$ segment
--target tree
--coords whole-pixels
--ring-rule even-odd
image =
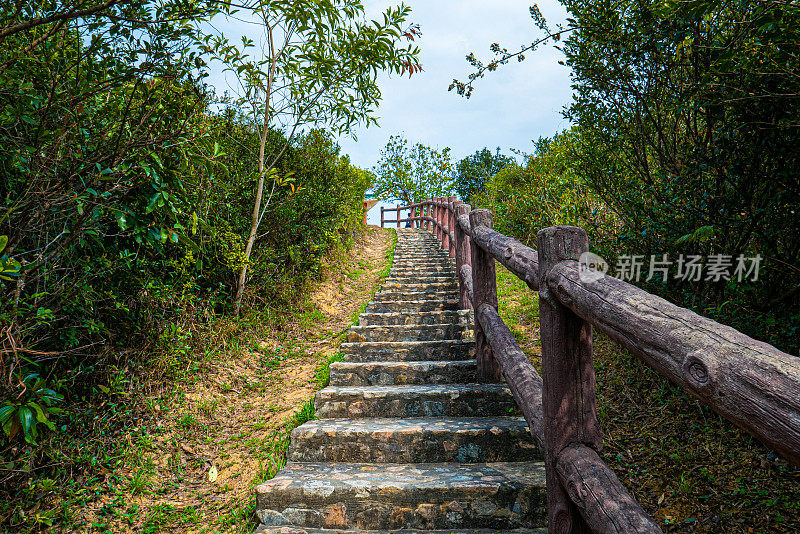
[[[446,196],[453,192],[453,166],[450,159],[450,148],[446,147],[440,151],[419,143],[409,146],[409,142],[401,135],[392,135],[382,152],[380,159],[374,170],[376,177],[372,190],[383,200],[400,200],[407,205],[427,198]]]
[[[36,3],[17,1],[0,5],[0,228],[0,234],[8,237],[7,253],[24,265],[15,282],[3,281],[0,303],[4,369],[13,369],[23,354],[33,363],[48,350],[66,350],[77,358],[108,342],[111,325],[130,325],[128,312],[142,288],[131,264],[164,261],[161,252],[184,238],[192,215],[185,205],[184,175],[187,152],[196,136],[191,127],[208,100],[201,83],[205,59],[195,48],[203,22],[213,15],[216,9],[207,1],[168,0],[132,2],[66,2],[47,0]],[[5,366],[7,356],[17,362]]]
[[[245,250],[245,262],[240,271],[235,300],[236,312],[240,308],[247,276],[248,264],[261,222],[267,212],[276,187],[293,184],[275,171],[275,167],[297,131],[309,123],[320,129],[325,127],[340,134],[348,132],[356,125],[378,123],[374,113],[382,97],[376,79],[380,72],[412,74],[420,69],[418,49],[410,43],[420,34],[418,26],[407,23],[410,8],[402,4],[387,9],[378,21],[366,21],[362,0],[259,0],[248,9],[250,16],[258,21],[264,33],[261,47],[245,37],[241,48],[231,45],[225,37],[207,38],[207,47],[216,51],[228,70],[238,76],[240,91],[237,105],[248,112],[260,135],[259,151],[253,156],[256,162],[254,196],[250,231]],[[286,142],[271,153],[267,153],[267,137],[271,128],[285,133]],[[271,184],[266,200],[264,195],[267,182]]]
[[[562,47],[566,65],[572,69],[574,100],[565,114],[578,128],[574,156],[579,174],[620,218],[620,247],[631,254],[761,255],[764,265],[757,285],[731,281],[671,282],[657,291],[793,352],[800,350],[800,233],[800,97],[800,59],[796,53],[800,30],[800,5],[782,1],[747,2],[706,0],[654,1],[562,0],[570,15]],[[475,78],[455,88],[468,96],[473,81],[489,68],[476,64]]]
[[[456,164],[455,190],[461,199],[466,202],[476,193],[484,193],[486,180],[494,175],[507,166],[514,163],[514,159],[501,154],[498,146],[494,154],[486,148],[477,151],[472,155],[465,157]]]

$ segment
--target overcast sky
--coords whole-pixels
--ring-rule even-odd
[[[424,72],[411,78],[383,77],[380,84],[384,99],[378,112],[381,127],[357,130],[358,141],[345,138],[340,140],[343,152],[349,154],[354,164],[363,168],[372,168],[391,134],[402,133],[411,141],[442,148],[449,145],[455,161],[484,147],[500,147],[506,154],[511,147],[530,152],[532,139],[553,134],[569,126],[560,113],[571,97],[568,68],[558,64],[561,54],[550,47],[531,54],[521,63],[514,62],[478,81],[474,95],[468,100],[446,90],[453,78],[464,80],[471,71],[464,57],[471,51],[484,58],[490,57],[488,46],[495,41],[511,50],[532,41],[536,33],[528,12],[529,2],[522,0],[461,0],[431,1],[411,0],[412,20],[421,26],[423,37],[418,41]],[[563,7],[556,1],[538,2],[551,27],[565,19]],[[384,0],[366,0],[368,15],[376,14],[394,2]]]
[[[469,100],[447,90],[453,78],[466,79],[471,70],[464,57],[472,51],[480,58],[490,58],[489,45],[495,41],[511,50],[535,39],[536,32],[528,12],[529,2],[524,0],[405,0],[413,9],[411,21],[421,25],[422,37],[417,40],[424,72],[410,77],[380,77],[383,100],[378,112],[380,126],[356,129],[357,141],[349,137],[339,138],[343,154],[349,154],[354,165],[370,170],[377,162],[381,150],[392,134],[402,134],[411,141],[439,148],[451,147],[454,162],[485,147],[510,154],[510,147],[530,152],[532,148],[531,140],[550,135],[569,127],[561,112],[571,99],[568,68],[557,63],[562,56],[550,46],[528,55],[523,63],[512,62],[477,82],[475,91]],[[551,26],[564,21],[566,13],[556,0],[545,0],[537,3]],[[368,17],[375,18],[388,6],[399,3],[391,0],[364,0]],[[376,207],[370,214],[370,222],[374,221]]]

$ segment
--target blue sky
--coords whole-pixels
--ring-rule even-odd
[[[497,42],[511,50],[533,40],[536,32],[528,13],[529,2],[516,0],[473,1],[410,1],[413,11],[412,20],[420,25],[423,34],[419,44],[424,72],[411,78],[383,77],[379,80],[384,99],[378,113],[381,127],[356,130],[357,140],[340,138],[343,153],[349,154],[353,163],[362,168],[373,168],[390,135],[402,132],[409,140],[440,148],[451,147],[454,162],[486,146],[510,154],[510,148],[531,152],[531,140],[551,135],[570,126],[560,111],[571,101],[569,69],[557,62],[563,56],[553,48],[543,48],[527,57],[523,63],[514,62],[478,81],[475,92],[469,100],[446,90],[453,78],[465,79],[471,71],[464,57],[471,51],[484,58],[490,57],[489,44]],[[565,20],[566,14],[558,1],[539,2],[540,8],[552,27]],[[368,15],[375,14],[392,3],[384,0],[366,1]],[[369,212],[368,223],[379,224],[381,207],[377,206]]]
[[[347,138],[339,139],[343,152],[349,154],[354,164],[363,168],[372,168],[391,134],[402,133],[411,141],[441,148],[449,146],[456,161],[484,147],[497,148],[508,154],[511,147],[530,152],[532,139],[550,135],[567,127],[568,123],[560,113],[571,97],[568,68],[558,64],[561,54],[552,48],[540,49],[521,63],[511,63],[479,81],[471,100],[446,91],[453,78],[465,79],[471,70],[464,57],[472,51],[480,57],[490,57],[488,46],[495,41],[511,50],[534,39],[535,31],[528,12],[529,2],[517,0],[450,0],[446,1],[407,1],[413,10],[412,20],[421,26],[423,37],[418,41],[424,72],[411,78],[383,77],[379,80],[384,98],[378,113],[381,127],[356,130],[358,141]],[[540,8],[552,26],[565,20],[564,8],[556,1],[539,2]],[[366,0],[368,15],[376,14],[393,2],[382,0]]]
[[[490,58],[489,45],[494,42],[513,50],[534,40],[537,34],[528,12],[530,2],[523,0],[405,0],[413,9],[411,21],[421,25],[422,37],[418,41],[424,71],[411,77],[382,76],[379,81],[383,99],[378,113],[380,126],[355,129],[357,141],[349,137],[339,138],[343,153],[350,155],[352,164],[370,170],[377,162],[381,151],[392,134],[402,134],[411,141],[439,148],[451,147],[454,162],[485,147],[494,150],[497,146],[507,155],[512,147],[529,153],[532,148],[531,140],[551,135],[570,126],[560,113],[571,98],[568,68],[558,64],[561,54],[550,46],[528,55],[524,63],[513,62],[478,81],[472,98],[468,100],[446,90],[453,78],[465,79],[471,71],[464,57],[472,51],[480,58]],[[558,0],[538,1],[540,9],[552,27],[565,20],[566,14]],[[389,0],[364,0],[368,18],[376,18],[387,7],[400,2]],[[258,41],[258,35],[242,22],[229,21],[219,27],[227,36],[245,32]],[[210,79],[220,92],[225,89],[218,74]],[[379,206],[369,213],[369,223],[379,220]]]

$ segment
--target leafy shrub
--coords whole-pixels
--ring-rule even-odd
[[[36,374],[28,374],[23,377],[20,373],[16,378],[17,383],[22,387],[22,391],[17,397],[6,400],[0,408],[0,424],[6,437],[10,440],[20,433],[26,442],[35,445],[39,432],[38,428],[39,423],[53,432],[56,425],[47,417],[60,413],[61,409],[55,407],[63,398],[53,390],[47,387],[45,381]]]
[[[608,257],[614,254],[615,232],[619,226],[619,221],[580,176],[573,165],[570,153],[574,149],[577,133],[569,130],[550,139],[540,139],[537,143],[535,153],[526,157],[525,165],[510,164],[485,182],[485,192],[472,197],[476,206],[493,210],[495,228],[502,233],[513,236],[529,246],[536,247],[536,233],[543,228],[556,225],[571,225],[584,227],[589,234],[591,248],[600,254]]]

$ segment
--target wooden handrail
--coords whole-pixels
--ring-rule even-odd
[[[582,444],[571,444],[560,453],[556,462],[556,472],[561,485],[566,491],[571,501],[579,510],[580,515],[592,532],[598,534],[654,534],[662,532],[631,495],[609,467],[604,463],[595,450]],[[550,532],[571,532],[568,530],[561,530],[557,526]]]
[[[542,410],[542,380],[530,362],[527,356],[523,353],[510,330],[499,315],[496,309],[488,305],[482,305],[476,313],[476,320],[479,321],[488,339],[518,407],[520,408],[529,426],[530,432],[542,452],[545,450],[544,437],[544,418]]]
[[[547,275],[547,285],[550,293],[579,316],[601,329],[656,370],[721,415],[752,434],[796,465],[800,465],[800,358],[785,353],[768,344],[753,339],[730,327],[723,325],[610,276],[597,274],[599,280],[581,281],[578,262],[568,261],[555,265]]]
[[[503,375],[547,461],[549,528],[551,532],[579,532],[586,526],[593,532],[660,532],[659,527],[649,518],[598,455],[602,443],[595,416],[594,370],[591,361],[592,326],[601,329],[652,367],[728,419],[760,439],[795,464],[800,465],[800,359],[651,294],[621,280],[601,274],[582,280],[577,256],[588,249],[583,229],[556,226],[539,231],[539,252],[493,230],[485,217],[451,198],[422,201],[399,209],[414,208],[408,220],[421,222],[435,233],[447,250],[455,250],[461,308],[475,306],[479,365],[483,379],[495,372]],[[497,313],[493,268],[496,259],[540,294],[540,315],[545,379],[540,378]]]

